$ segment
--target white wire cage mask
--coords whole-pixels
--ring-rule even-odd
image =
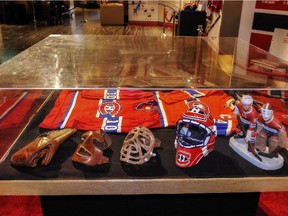
[[[155,147],[160,147],[160,141],[154,137],[153,133],[147,128],[143,126],[138,126],[131,130],[127,135],[123,143],[122,147],[120,151],[120,161],[121,161],[132,164],[142,164],[150,160],[150,158],[155,156],[156,155],[153,151]]]

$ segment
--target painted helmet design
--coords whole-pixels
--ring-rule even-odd
[[[200,160],[203,156],[207,156],[214,148],[214,145],[216,137],[216,131],[214,121],[210,113],[208,105],[199,101],[195,101],[190,103],[188,111],[183,114],[183,118],[178,120],[176,127],[176,137],[175,141],[176,147],[176,166],[183,168],[187,168],[196,165]]]
[[[266,103],[262,105],[261,110],[261,114],[264,120],[264,121],[268,121],[272,119],[273,115],[273,113],[272,106],[268,103]]]
[[[150,160],[151,157],[155,156],[155,153],[153,153],[154,148],[156,147],[160,147],[160,141],[154,137],[153,133],[147,128],[143,126],[138,126],[131,130],[127,135],[123,143],[122,147],[120,151],[120,160],[127,163],[134,164],[142,164]]]

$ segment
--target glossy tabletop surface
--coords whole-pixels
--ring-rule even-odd
[[[236,38],[179,37],[175,37],[115,35],[51,35],[0,65],[0,85],[2,89],[64,89],[71,88],[75,89],[90,88],[109,88],[122,87],[151,89],[156,88],[172,89],[177,88],[215,88],[226,89],[249,88],[275,88],[287,89],[287,72],[288,64],[273,56],[247,43]]]

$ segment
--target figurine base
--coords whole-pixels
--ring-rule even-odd
[[[248,151],[248,146],[244,139],[236,139],[233,137],[231,137],[229,142],[229,146],[237,153],[245,159],[254,165],[264,170],[275,170],[279,169],[284,165],[284,161],[283,157],[279,154],[278,157],[270,158],[264,157],[260,155],[259,156],[262,160],[263,161],[258,160],[252,153]]]

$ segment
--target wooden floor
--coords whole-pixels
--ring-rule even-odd
[[[50,35],[51,34],[75,34],[98,35],[136,35],[134,36],[145,35],[160,36],[163,32],[163,26],[157,26],[153,27],[149,26],[132,25],[110,26],[102,26],[100,23],[100,9],[93,9],[85,8],[84,11],[80,8],[75,8],[70,18],[68,17],[61,22],[51,25],[41,21],[32,22],[27,25],[14,25],[0,24],[0,64],[22,51]],[[166,35],[172,35],[170,28],[165,30]]]

